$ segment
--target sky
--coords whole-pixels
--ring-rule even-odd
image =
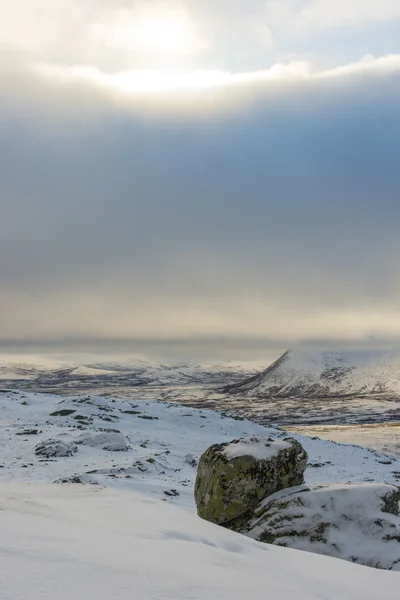
[[[44,346],[61,348],[75,346],[129,348],[153,346],[183,357],[195,351],[204,359],[228,354],[232,359],[249,358],[294,347],[352,347],[400,345],[400,175],[400,2],[396,0],[145,0],[0,0],[0,346],[6,348]]]

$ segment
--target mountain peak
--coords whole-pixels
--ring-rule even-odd
[[[400,351],[377,350],[323,351],[318,352],[305,350],[299,351],[287,351],[276,361],[260,374],[229,387],[224,390],[230,393],[240,393],[252,397],[275,397],[279,398],[300,397],[298,398],[380,395],[400,398]]]

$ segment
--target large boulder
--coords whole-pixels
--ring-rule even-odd
[[[35,450],[35,454],[42,457],[49,458],[69,457],[74,455],[78,450],[77,446],[73,443],[68,443],[60,440],[54,439],[50,439],[36,445]]]
[[[239,519],[246,518],[263,499],[281,489],[301,484],[304,480],[303,476],[307,462],[307,454],[300,444],[294,439],[275,440],[255,437],[250,437],[212,446],[200,457],[195,487],[195,498],[199,516],[209,521],[234,529],[240,528]]]
[[[305,485],[281,491],[265,499],[256,510],[253,518],[241,531],[248,536],[259,541],[339,558],[372,567],[400,571],[400,523],[399,512],[400,488],[390,485],[373,483],[347,484]]]

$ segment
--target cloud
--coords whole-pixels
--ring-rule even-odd
[[[209,70],[182,72],[155,70],[140,70],[108,74],[89,66],[74,66],[47,64],[39,63],[34,66],[34,71],[41,76],[64,82],[83,82],[101,88],[106,91],[122,94],[151,94],[155,92],[168,92],[175,94],[182,90],[189,91],[238,85],[244,85],[259,82],[309,78],[311,74],[312,65],[304,61],[293,61],[287,64],[276,64],[266,70],[240,73],[233,73],[225,71]]]
[[[400,8],[397,0],[270,0],[221,0],[217,3],[210,0],[112,0],[32,0],[0,0],[0,34],[1,46],[39,62],[89,66],[111,74],[129,70],[173,69],[178,71],[205,70],[242,72],[263,69],[266,64],[306,59],[315,54],[326,65],[342,54],[343,34],[330,41],[329,49],[325,47],[322,37],[326,32],[348,29],[352,32],[346,46],[360,46],[360,53],[374,52],[381,54],[395,51],[399,31],[393,33],[390,28],[396,22],[400,27]],[[367,29],[369,25],[375,28],[380,24],[387,27],[378,33]],[[312,42],[319,39],[318,49]],[[304,40],[310,40],[310,46],[304,45]]]
[[[267,26],[260,18],[264,4],[259,0],[249,2],[244,9],[242,3],[234,2],[218,4],[205,0],[69,0],[14,0],[11,5],[7,0],[0,0],[0,43],[5,48],[20,52],[32,59],[69,64],[85,64],[109,72],[128,69],[179,68],[223,68],[227,65],[233,66],[239,58],[244,61],[260,53],[264,53],[271,45],[270,33]],[[246,43],[237,44],[238,32]]]
[[[163,97],[122,92],[107,78],[99,84],[90,71],[78,73],[71,68],[40,75],[29,67],[5,56],[0,63],[0,193],[2,218],[0,224],[0,327],[2,340],[157,340],[161,342],[198,341],[220,344],[230,339],[241,345],[267,343],[274,347],[313,342],[369,343],[371,339],[389,341],[400,336],[399,283],[396,275],[400,258],[398,184],[400,128],[397,111],[400,85],[398,56],[369,59],[331,71],[271,69],[256,77],[231,75],[232,84]]]
[[[352,25],[357,27],[362,24],[386,21],[400,20],[400,6],[397,0],[326,0],[322,2],[318,0],[268,0],[265,4],[265,17],[271,28],[284,28],[305,34],[326,29]]]
[[[372,55],[366,55],[359,61],[351,63],[341,66],[319,73],[317,77],[326,78],[348,76],[367,74],[397,74],[400,70],[400,55],[390,55],[382,57],[375,57]]]
[[[399,283],[397,275],[400,254],[398,201],[400,54],[377,51],[366,34],[361,45],[369,47],[363,58],[356,61],[354,50],[337,59],[340,43],[324,49],[320,36],[346,29],[352,40],[365,26],[383,24],[382,32],[400,20],[398,1],[247,0],[134,0],[0,0],[0,341],[65,343],[69,340],[177,344],[262,349],[315,343],[350,344],[394,343],[400,339]],[[319,40],[317,62],[306,44],[306,40]]]
[[[376,58],[372,55],[366,55],[361,60],[327,70],[316,71],[311,63],[306,61],[292,61],[286,64],[278,63],[265,70],[234,73],[226,71],[208,70],[184,72],[156,70],[138,70],[109,74],[89,66],[80,66],[39,63],[33,66],[34,71],[40,76],[60,82],[85,83],[110,93],[123,94],[129,100],[129,96],[159,92],[169,93],[175,95],[181,91],[195,92],[199,90],[211,88],[224,88],[232,86],[247,86],[259,83],[325,79],[337,77],[371,74],[388,74],[400,72],[400,55],[390,55]]]
[[[15,50],[33,58],[59,61],[64,63],[77,62],[110,69],[127,66],[134,67],[146,62],[151,67],[154,61],[158,62],[171,58],[199,53],[207,49],[208,41],[197,28],[185,3],[180,0],[118,0],[111,2],[107,0],[55,0],[51,2],[44,0],[16,0],[11,4],[5,0],[0,0],[0,39],[3,47]]]

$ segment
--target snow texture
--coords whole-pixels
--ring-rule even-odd
[[[1,484],[0,489],[0,526],[1,530],[0,595],[1,600],[72,600],[98,600],[114,598],[121,600],[241,600],[245,598],[263,600],[267,597],[282,600],[375,600],[378,596],[390,600],[398,600],[400,574],[370,569],[329,558],[263,544],[200,520],[191,512],[139,493],[81,485],[55,486],[32,484]]]
[[[279,454],[283,450],[291,448],[291,444],[282,440],[266,440],[261,438],[253,437],[251,438],[243,439],[236,443],[230,444],[223,450],[223,454],[229,459],[236,458],[242,456],[250,456],[258,460],[267,460]]]
[[[75,438],[75,443],[94,448],[99,447],[105,450],[112,451],[127,451],[129,447],[125,438],[121,432],[115,431],[106,431],[104,432],[94,433],[90,432],[82,434]]]
[[[252,522],[250,531],[245,534],[252,538],[315,553],[336,557],[372,567],[400,571],[400,519],[398,515],[399,510],[400,490],[394,486],[374,483],[354,484],[334,484],[318,486],[300,486],[281,491],[265,499],[256,511],[259,516]]]

